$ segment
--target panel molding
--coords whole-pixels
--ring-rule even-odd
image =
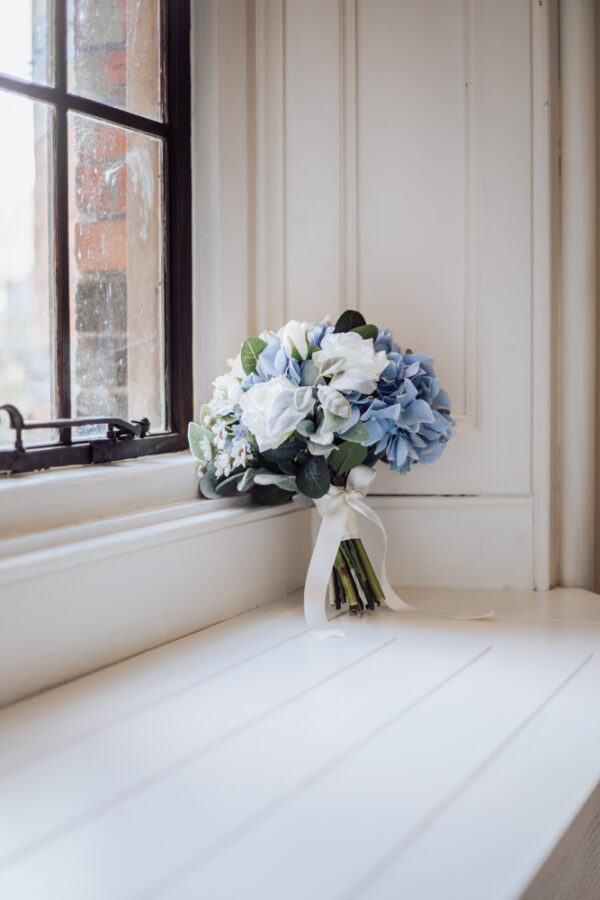
[[[392,550],[388,555],[388,574],[393,584],[420,587],[457,588],[489,588],[511,590],[529,590],[533,588],[532,572],[533,532],[533,499],[529,497],[387,497],[369,497],[369,503],[380,515],[385,525]]]
[[[285,47],[286,7],[285,0],[256,0],[256,222],[256,331],[277,327],[287,320],[286,232],[286,146]]]
[[[360,309],[358,282],[359,251],[358,242],[358,169],[357,164],[358,142],[357,125],[358,121],[357,56],[357,0],[339,0],[340,42],[340,247],[340,308]]]
[[[465,239],[464,313],[465,339],[463,411],[454,414],[457,424],[457,433],[471,434],[480,428],[480,341],[478,305],[481,292],[479,276],[479,249],[478,212],[479,207],[477,135],[479,92],[478,68],[479,64],[479,29],[478,6],[474,0],[464,0],[463,6],[464,24],[465,144]]]
[[[533,498],[525,496],[432,497],[370,495],[367,502],[380,516],[385,526],[388,539],[387,569],[390,582],[399,587],[422,587],[426,588],[531,590],[533,586],[532,566],[533,538]],[[368,521],[360,517],[361,534],[376,568],[381,560],[380,534]],[[321,522],[315,512],[312,519],[313,542]]]

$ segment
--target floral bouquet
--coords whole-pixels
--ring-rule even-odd
[[[393,470],[406,474],[413,464],[437,461],[454,430],[448,395],[441,389],[430,357],[399,348],[390,332],[367,323],[360,313],[348,309],[335,324],[291,321],[277,331],[246,339],[227,373],[215,379],[213,398],[201,408],[200,423],[188,426],[191,451],[199,461],[200,493],[212,498],[246,492],[259,504],[279,504],[292,498],[305,505],[316,505],[323,521],[307,580],[305,608],[319,606],[318,592],[324,587],[336,609],[347,603],[351,614],[371,610],[383,600],[394,607],[394,596],[383,569],[378,578],[358,534],[356,512],[367,517],[384,530],[378,516],[363,502],[378,460],[389,464]]]

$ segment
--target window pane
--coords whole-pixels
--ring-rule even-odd
[[[26,80],[46,84],[52,83],[52,69],[51,38],[52,0],[0,0],[0,71],[4,74]]]
[[[53,280],[51,266],[51,250],[50,157],[52,112],[46,105],[0,90],[0,120],[9,139],[0,142],[0,402],[16,405],[26,418],[47,419],[53,412],[53,386],[51,357]],[[14,437],[4,413],[0,415],[0,445],[13,444]],[[47,432],[35,433],[31,431],[23,434],[27,443],[47,442],[52,437]]]
[[[164,357],[162,142],[152,137],[71,112],[69,126],[72,234],[71,257],[72,389],[73,416],[114,415],[129,419],[150,418],[153,432],[164,429]],[[102,426],[93,433],[103,433]]]
[[[162,118],[160,72],[160,17],[159,0],[68,0],[68,17],[69,88],[72,92],[155,119]]]

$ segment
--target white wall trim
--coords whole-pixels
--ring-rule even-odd
[[[480,254],[478,223],[479,218],[478,129],[478,108],[481,101],[479,85],[479,69],[481,62],[479,56],[480,39],[479,34],[479,5],[471,0],[464,0],[464,61],[465,107],[465,269],[464,277],[465,293],[465,345],[466,351],[464,361],[464,411],[455,415],[458,433],[471,434],[480,428],[480,386],[481,381],[480,360],[479,301],[481,291],[479,262]]]
[[[357,118],[358,114],[357,61],[357,0],[339,0],[340,52],[340,237],[340,290],[339,309],[359,309],[358,282],[358,186],[357,157],[358,147]]]
[[[594,541],[595,507],[596,335],[596,186],[595,105],[595,0],[570,0],[561,4],[560,23],[562,138],[562,239],[561,453],[560,475],[561,511],[560,584],[592,589],[594,581],[595,546]]]
[[[531,474],[534,499],[534,551],[533,556],[534,586],[542,591],[557,583],[558,551],[557,547],[555,449],[552,437],[554,426],[554,399],[558,384],[553,363],[557,353],[554,319],[556,311],[554,279],[558,273],[557,258],[559,254],[558,179],[558,133],[559,115],[557,40],[558,10],[555,1],[541,5],[535,0],[531,0],[532,65],[532,323],[531,379],[534,387],[532,395],[532,425]]]
[[[386,528],[389,544],[387,567],[391,583],[398,586],[429,587],[456,589],[478,589],[482,587],[509,590],[531,590],[533,586],[531,561],[533,544],[533,497],[514,495],[465,497],[407,496],[370,495],[368,502],[379,514]],[[366,520],[360,519],[361,534],[376,564],[379,560],[380,548],[379,535]],[[315,513],[312,520],[313,541],[320,523]]]
[[[286,321],[286,228],[285,151],[285,3],[278,0],[256,0],[256,239],[256,331],[277,327]]]

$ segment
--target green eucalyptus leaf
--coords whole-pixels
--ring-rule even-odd
[[[315,430],[315,426],[314,422],[310,419],[304,419],[297,425],[296,430],[297,434],[299,434],[304,437],[308,437],[313,434]]]
[[[264,473],[260,473],[255,476],[254,484],[259,485],[274,485],[283,490],[295,493],[297,490],[296,478],[292,476],[283,474]]]
[[[304,442],[296,438],[292,438],[279,445],[277,448],[265,451],[259,454],[259,460],[265,464],[265,467],[271,471],[278,468],[282,461],[289,460],[293,460],[304,446]]]
[[[312,360],[308,360],[302,365],[301,384],[303,386],[313,386],[319,377],[320,373],[319,369]]]
[[[361,335],[360,336],[364,339],[372,339],[374,342],[377,338],[379,333],[378,327],[372,324],[368,324],[366,325],[362,325],[354,328],[351,330]]]
[[[242,367],[245,373],[249,375],[256,371],[257,362],[261,352],[267,347],[267,343],[259,337],[249,337],[243,344],[241,349],[240,358]]]
[[[200,478],[199,485],[199,491],[204,498],[213,499],[219,499],[219,494],[216,493],[217,481],[214,464],[210,463],[204,475]]]
[[[238,483],[240,483],[244,473],[243,470],[235,473],[218,482],[215,489],[216,495],[220,498],[234,496],[238,493]]]
[[[200,445],[203,440],[207,440],[212,448],[214,441],[214,434],[206,427],[190,421],[188,428],[188,440],[191,453],[194,457],[202,462],[206,462],[206,458],[201,449]]]
[[[256,475],[258,470],[254,468],[246,468],[244,471],[241,479],[237,485],[238,492],[245,492],[249,490],[252,486]]]
[[[326,461],[323,456],[310,456],[305,464],[299,472],[296,479],[297,483],[298,491],[306,496],[316,499],[322,497],[328,492],[331,482],[329,470]]]
[[[358,311],[352,310],[345,310],[337,320],[334,331],[335,333],[348,332],[367,324],[365,319]]]
[[[337,475],[342,475],[359,465],[366,459],[368,453],[368,449],[360,444],[346,441],[341,442],[338,446],[337,445],[328,458],[328,464],[332,471]]]
[[[358,421],[353,426],[343,433],[343,437],[344,441],[348,441],[354,443],[361,444],[368,440],[370,436],[369,428],[362,422]]]

